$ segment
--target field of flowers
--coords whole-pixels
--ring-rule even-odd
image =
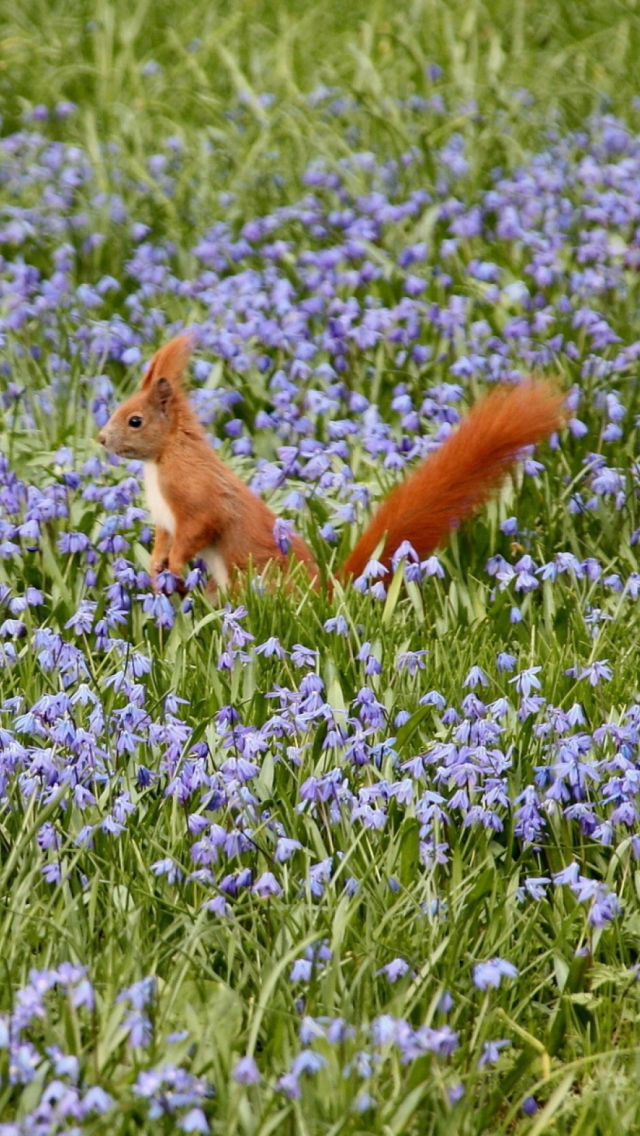
[[[25,3],[0,28],[0,1136],[199,1132],[230,1135],[639,1133],[640,823],[639,598],[640,123],[625,70],[639,31],[618,14],[551,3],[535,23],[527,5],[421,2],[398,9],[287,4],[193,4],[178,27],[168,5]],[[568,428],[526,459],[499,497],[428,561],[400,560],[391,579],[372,569],[343,592],[263,591],[257,579],[212,608],[195,564],[186,598],[152,593],[147,572],[151,534],[141,491],[141,465],[105,456],[95,436],[157,347],[185,327],[199,327],[191,398],[222,457],[302,533],[327,571],[345,557],[373,504],[442,439],[488,385],[534,373],[556,376],[568,396]]]

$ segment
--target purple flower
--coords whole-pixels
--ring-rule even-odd
[[[284,658],[286,653],[276,636],[272,636],[265,642],[259,645],[254,648],[256,654],[263,655],[268,658],[274,656],[280,659]]]
[[[348,625],[344,616],[340,615],[338,616],[327,619],[324,624],[324,630],[328,632],[334,632],[339,635],[346,636],[348,633]]]
[[[519,975],[517,968],[511,963],[500,958],[496,957],[487,962],[478,964],[473,968],[473,983],[480,990],[486,990],[490,988],[498,988],[501,984],[503,978],[515,978]]]
[[[521,672],[513,678],[508,681],[515,685],[518,692],[526,698],[530,695],[531,691],[535,689],[537,690],[541,689],[541,685],[540,681],[536,676],[542,670],[541,666],[531,667]]]
[[[297,850],[301,850],[303,846],[298,840],[285,837],[278,837],[276,848],[274,855],[275,862],[281,863],[285,862],[293,856]]]
[[[203,1110],[199,1107],[193,1107],[179,1119],[178,1125],[181,1130],[187,1133],[193,1132],[202,1133],[207,1133],[211,1130]]]
[[[385,975],[390,983],[394,983],[408,972],[409,966],[407,962],[400,958],[396,958],[381,968],[376,973]]]
[[[478,1061],[478,1068],[497,1063],[501,1050],[512,1045],[509,1039],[500,1039],[495,1041],[488,1041],[484,1043],[482,1053]]]
[[[311,978],[313,970],[313,961],[306,959],[297,959],[294,963],[291,969],[289,977],[291,982],[308,982]]]
[[[21,638],[27,636],[27,627],[21,620],[15,619],[5,619],[0,625],[0,636],[4,638],[8,637]]]
[[[567,884],[571,886],[577,883],[579,876],[579,867],[574,861],[570,865],[558,872],[553,874],[552,878],[555,885],[560,886]]]
[[[281,1076],[278,1080],[276,1084],[277,1089],[285,1094],[288,1099],[295,1100],[300,1098],[302,1092],[298,1078],[294,1073],[290,1072]]]
[[[244,1085],[256,1084],[260,1082],[261,1078],[258,1068],[252,1056],[246,1056],[238,1060],[232,1072],[233,1079],[238,1083]]]
[[[543,876],[541,877],[530,877],[524,880],[524,887],[529,895],[536,900],[541,900],[546,898],[546,887],[551,881],[549,877]]]
[[[72,1005],[76,1008],[86,1006],[88,1010],[93,1010],[95,1005],[95,996],[93,987],[88,978],[83,978],[70,990],[70,998]]]
[[[433,576],[443,579],[445,575],[444,570],[437,556],[433,555],[422,562],[421,566],[426,576],[430,577]]]
[[[283,518],[277,518],[274,524],[274,538],[277,545],[281,552],[286,555],[291,551],[291,539],[295,532],[294,527],[292,522]]]
[[[122,990],[116,998],[116,1003],[127,1002],[136,1010],[142,1010],[153,1001],[156,991],[156,979],[152,976],[147,976],[131,986]]]
[[[63,555],[73,554],[86,551],[90,546],[89,538],[83,533],[79,532],[63,532],[58,539],[58,548]]]
[[[114,1098],[98,1085],[92,1085],[85,1093],[82,1102],[84,1111],[88,1114],[95,1113],[101,1116],[110,1110],[114,1105]]]
[[[462,686],[474,688],[479,685],[484,686],[489,686],[489,678],[481,667],[475,664],[468,673]]]
[[[54,884],[60,884],[62,879],[62,872],[60,863],[56,862],[45,864],[41,870],[46,882]]]
[[[317,650],[308,648],[297,643],[292,649],[290,655],[291,661],[297,666],[310,668],[315,666],[318,658],[319,653]]]
[[[454,1001],[448,990],[444,990],[440,996],[438,1001],[437,1008],[440,1013],[446,1014],[450,1012],[454,1005]]]
[[[179,866],[169,857],[151,863],[150,870],[157,876],[165,876],[170,884],[178,882],[183,879],[183,873]]]
[[[593,897],[589,911],[588,920],[591,925],[600,928],[605,926],[621,913],[622,907],[616,895],[604,885],[600,883]]]
[[[87,634],[91,629],[93,625],[93,617],[98,606],[96,601],[92,601],[84,599],[80,604],[75,614],[65,623],[65,628],[72,628],[78,634]]]
[[[132,1011],[125,1015],[122,1023],[123,1027],[127,1032],[129,1045],[133,1048],[145,1048],[149,1045],[152,1035],[152,1028],[150,1020],[145,1014],[136,1011]]]
[[[252,892],[260,897],[264,897],[279,896],[283,894],[282,888],[272,873],[267,871],[260,876],[252,886]]]
[[[323,1056],[308,1049],[304,1049],[294,1059],[291,1065],[291,1074],[297,1079],[304,1073],[308,1075],[313,1075],[318,1072],[327,1065],[327,1059]]]
[[[581,679],[588,679],[590,685],[595,687],[602,680],[610,682],[614,674],[606,659],[602,660],[596,661],[584,668],[578,676]]]
[[[447,1089],[447,1094],[449,1101],[452,1106],[462,1099],[465,1093],[463,1083],[459,1082]]]

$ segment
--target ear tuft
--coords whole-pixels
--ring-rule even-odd
[[[152,394],[153,402],[161,412],[166,414],[170,404],[174,397],[174,391],[171,383],[166,377],[161,376],[153,383]]]
[[[171,382],[178,383],[188,363],[191,354],[195,346],[195,332],[188,332],[173,339],[163,346],[153,357],[142,380],[141,389],[148,389],[157,377],[161,375]]]

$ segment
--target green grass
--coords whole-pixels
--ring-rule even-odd
[[[496,653],[511,649],[519,671],[537,665],[546,701],[565,710],[580,701],[587,731],[620,720],[637,699],[638,608],[624,595],[567,574],[524,597],[495,589],[483,566],[494,553],[518,559],[499,523],[517,512],[523,548],[541,565],[561,550],[601,560],[604,574],[636,572],[637,381],[631,369],[616,381],[627,412],[623,441],[606,450],[600,378],[582,379],[590,438],[542,455],[547,469],[536,481],[518,476],[442,553],[446,577],[391,590],[383,604],[351,590],[330,599],[305,588],[258,592],[249,583],[232,601],[248,608],[243,624],[257,646],[276,636],[287,653],[298,643],[316,650],[326,705],[340,724],[368,684],[385,710],[385,725],[376,733],[379,761],[356,771],[323,745],[330,722],[301,724],[258,755],[259,773],[249,785],[258,805],[207,811],[207,792],[182,801],[170,789],[195,742],[208,741],[210,775],[229,757],[214,723],[219,707],[233,704],[245,725],[261,728],[276,712],[278,687],[296,691],[304,673],[289,660],[254,653],[225,671],[217,663],[228,642],[220,610],[196,592],[193,609],[163,631],[136,601],[124,625],[111,632],[153,661],[141,680],[151,721],[162,726],[167,694],[186,700],[174,711],[191,729],[167,761],[167,741],[147,736],[132,752],[116,752],[115,740],[130,697],[105,684],[129,659],[65,628],[83,598],[96,597],[101,616],[116,554],[99,553],[96,590],[86,590],[83,558],[58,551],[59,533],[80,530],[95,542],[111,505],[71,492],[71,516],[43,525],[38,547],[0,561],[0,579],[21,595],[29,585],[44,590],[44,604],[23,613],[27,635],[15,641],[18,660],[0,671],[2,698],[24,697],[26,706],[65,688],[58,672],[38,660],[35,631],[48,626],[84,652],[87,688],[102,699],[106,728],[91,721],[92,703],[76,702],[70,714],[74,727],[97,733],[103,753],[87,811],[72,798],[73,781],[32,797],[9,775],[0,822],[0,1013],[12,1010],[32,968],[51,970],[67,960],[86,966],[97,996],[92,1010],[55,990],[27,1032],[38,1054],[33,1081],[19,1084],[0,1045],[0,1128],[31,1116],[56,1074],[52,1045],[78,1057],[80,1086],[101,1085],[115,1101],[112,1111],[80,1120],[86,1134],[174,1132],[186,1109],[154,1118],[133,1088],[142,1072],[169,1063],[208,1080],[216,1091],[203,1105],[212,1131],[221,1136],[418,1134],[631,1134],[640,1131],[638,1076],[640,876],[628,835],[607,847],[552,810],[539,848],[517,837],[510,807],[502,831],[435,820],[434,839],[449,845],[447,864],[421,862],[416,808],[392,799],[382,831],[299,804],[304,781],[340,767],[353,790],[404,777],[398,766],[452,736],[439,708],[418,702],[432,688],[459,709],[469,668],[481,665],[491,682],[481,699],[511,699],[499,745],[510,754],[509,795],[514,800],[546,760],[535,714],[520,721],[511,675],[497,671]],[[495,167],[510,171],[543,145],[549,124],[562,135],[604,109],[634,126],[640,11],[636,4],[556,3],[248,3],[34,3],[0,7],[0,106],[3,136],[19,129],[30,108],[72,99],[77,113],[34,128],[83,150],[93,164],[96,184],[78,187],[71,212],[88,216],[76,231],[36,234],[21,252],[2,245],[5,262],[23,257],[48,277],[56,247],[69,241],[74,287],[112,274],[123,286],[100,310],[100,319],[130,318],[150,354],[170,324],[202,321],[204,302],[169,290],[140,315],[126,306],[139,287],[129,266],[134,243],[101,194],[121,196],[127,216],[146,223],[179,280],[195,275],[195,242],[220,218],[233,227],[301,198],[310,161],[336,170],[354,148],[388,162],[415,145],[422,165],[403,176],[410,190],[436,180],[438,150],[457,132],[464,138],[470,167],[454,192],[469,205],[489,186]],[[47,486],[97,452],[91,403],[97,374],[108,372],[120,394],[134,388],[140,369],[95,359],[86,367],[75,348],[84,310],[75,297],[51,316],[31,319],[7,335],[1,354],[25,397],[0,411],[0,448],[25,484]],[[266,899],[243,890],[225,919],[203,906],[217,892],[198,880],[170,882],[149,866],[167,857],[186,874],[192,869],[190,813],[233,829],[239,818],[251,823],[251,848],[232,863],[275,873],[283,893]],[[402,434],[391,388],[402,381],[418,405],[423,391],[444,380],[462,345],[447,346],[433,334],[434,358],[425,368],[398,359],[395,345],[349,356],[352,390],[376,393],[382,417]],[[525,877],[548,876],[572,863],[620,896],[624,912],[605,928],[594,927],[568,887],[549,888],[540,902],[518,896]],[[208,388],[242,393],[237,415],[255,440],[255,455],[273,462],[284,439],[252,427],[257,412],[271,407],[273,393],[264,375],[217,362]],[[432,1030],[448,1024],[461,1043],[451,1059],[427,1052],[405,1064],[393,1043],[372,1046],[368,1027],[383,1013]],[[624,471],[630,493],[625,508],[571,515],[566,501],[586,481],[585,454],[597,448]],[[522,253],[475,239],[446,265],[478,318],[490,318],[497,334],[514,312],[486,302],[465,271],[471,255],[497,261],[518,280]],[[355,1032],[335,1044],[318,1032],[308,1047],[327,1064],[300,1079],[301,1098],[289,1099],[276,1085],[302,1047],[299,1032],[304,1017],[343,1019]],[[387,274],[371,291],[389,305],[403,294],[394,259],[403,245],[444,235],[428,212],[374,251]],[[129,1045],[120,991],[150,974],[157,978],[147,1045]],[[624,295],[603,294],[601,309],[625,343],[638,338],[638,284],[630,271]],[[354,443],[349,458],[356,477],[378,495],[398,478]],[[304,536],[326,557],[318,532],[338,500],[331,492],[313,495],[300,520]],[[486,992],[473,986],[473,967],[497,955],[516,965],[520,976]],[[172,136],[182,143],[170,191],[147,165]],[[324,941],[332,954],[304,983],[289,979],[293,962]],[[592,687],[564,671],[606,658],[614,665],[613,681]],[[442,94],[447,114],[403,115],[396,100]],[[307,98],[322,83],[353,100],[337,117]],[[118,837],[99,827],[128,792],[136,810]],[[135,517],[124,530],[130,560],[144,569],[148,550]],[[273,819],[300,845],[290,861],[276,865]],[[245,1054],[256,1058],[261,1084],[238,1085],[231,1072]],[[308,870],[331,856],[334,869],[321,894],[313,895]],[[62,1117],[8,1132],[71,1132],[74,1119]],[[486,1041],[510,1040],[497,1065],[478,1065]],[[371,188],[366,173],[351,167],[344,175],[353,199]],[[249,481],[257,458],[233,457],[222,429],[223,455]],[[417,675],[396,669],[399,653],[427,650]],[[393,986],[379,970],[399,956],[410,966]],[[39,208],[40,184],[19,186],[21,208]],[[58,848],[44,852],[36,839],[48,821],[56,826]],[[557,368],[567,389],[579,376],[579,364],[562,357]],[[371,677],[358,655],[366,642],[382,669]],[[122,471],[105,466],[95,479],[100,488],[123,480]],[[328,418],[318,414],[311,432],[325,444]],[[3,182],[0,206],[12,206],[19,190]],[[348,621],[344,637],[324,625],[339,613]],[[361,1052],[375,1054],[367,1078],[357,1071]],[[157,781],[140,785],[139,765],[161,773]],[[594,634],[585,619],[594,605],[604,617]],[[61,882],[49,883],[42,868],[59,862]],[[594,760],[613,756],[613,744],[601,738]],[[296,250],[305,244],[302,225],[287,231]],[[575,332],[581,360],[591,349],[586,335]],[[95,825],[91,843],[76,842],[84,824]],[[66,754],[65,741],[49,736],[41,743]],[[83,237],[98,230],[105,239],[88,249]],[[540,1110],[530,1117],[521,1107],[533,1095]],[[437,84],[425,71],[434,62],[444,69]],[[509,621],[514,601],[522,606],[523,622]],[[336,560],[354,535],[345,525]],[[438,1008],[445,990],[454,998],[450,1012]],[[465,379],[465,401],[481,388]],[[375,1105],[359,1111],[364,1089]]]
[[[197,204],[215,215],[218,192],[232,191],[236,208],[225,205],[225,217],[245,219],[280,198],[282,177],[289,197],[308,159],[321,156],[332,163],[348,150],[342,137],[307,106],[305,96],[322,83],[358,97],[362,148],[382,143],[391,155],[404,147],[408,137],[393,98],[432,93],[426,66],[435,62],[445,69],[441,90],[454,114],[434,129],[426,121],[422,141],[426,149],[454,128],[473,140],[474,180],[479,183],[487,166],[517,161],[531,141],[531,123],[523,118],[516,92],[524,87],[537,99],[543,123],[551,116],[573,126],[603,104],[630,114],[640,36],[640,14],[634,2],[604,6],[597,0],[547,3],[448,3],[432,0],[401,5],[326,2],[315,7],[301,2],[190,5],[176,22],[172,4],[144,2],[132,5],[105,3],[29,3],[4,5],[0,17],[2,52],[0,79],[5,130],[15,128],[25,107],[71,98],[81,109],[65,133],[79,141],[100,164],[101,144],[108,139],[119,144],[118,164],[135,177],[143,177],[150,197],[154,188],[143,168],[159,139],[175,133],[184,140],[208,190]],[[175,237],[182,212],[177,201],[175,213],[162,219]],[[264,91],[278,98],[274,112],[259,101]],[[239,117],[229,109],[239,96],[245,101],[246,112]],[[149,63],[158,65],[157,73],[144,74]]]

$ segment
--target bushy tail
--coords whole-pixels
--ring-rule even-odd
[[[515,386],[499,386],[478,401],[457,429],[401,483],[384,500],[337,575],[343,580],[361,575],[368,561],[384,539],[383,551],[377,555],[387,568],[394,553],[403,541],[409,541],[421,559],[426,558],[447,538],[452,526],[468,517],[497,487],[524,447],[541,441],[561,425],[564,399],[553,384],[540,380],[531,380]]]

